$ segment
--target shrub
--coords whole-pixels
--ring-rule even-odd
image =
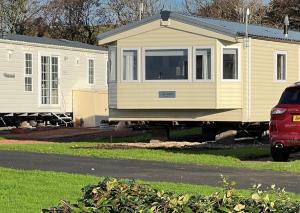
[[[60,205],[56,207],[41,211],[45,213],[78,213],[76,212],[93,213],[99,212],[108,213],[124,213],[139,212],[144,213],[172,212],[176,213],[187,212],[205,212],[209,213],[216,212],[222,212],[227,213],[232,212],[238,212],[265,213],[269,212],[294,213],[298,213],[300,202],[292,201],[283,189],[276,189],[274,185],[267,191],[261,190],[261,185],[254,185],[250,197],[243,197],[237,194],[232,184],[223,177],[223,182],[224,188],[222,192],[215,193],[209,196],[183,194],[179,195],[174,193],[161,191],[154,189],[147,185],[136,184],[134,181],[123,181],[110,178],[106,178],[105,180],[96,185],[89,185],[82,189],[83,193],[83,197],[78,200],[76,204],[71,204],[62,200]]]

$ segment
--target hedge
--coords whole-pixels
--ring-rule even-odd
[[[260,185],[254,185],[248,198],[238,194],[231,183],[224,178],[223,181],[224,189],[220,192],[215,193],[209,196],[183,194],[179,194],[157,190],[147,185],[134,183],[136,181],[123,180],[119,180],[111,178],[107,178],[96,185],[90,185],[83,188],[83,195],[75,204],[71,204],[63,200],[57,207],[42,210],[43,213],[77,213],[81,212],[88,213],[129,213],[133,212],[148,213],[176,213],[189,212],[221,213],[238,212],[265,213],[269,212],[292,213],[298,213],[300,204],[298,201],[292,201],[284,189],[278,189],[273,185],[269,190],[262,190]]]

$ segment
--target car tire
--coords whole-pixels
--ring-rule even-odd
[[[288,161],[290,155],[290,151],[289,150],[285,148],[281,148],[271,147],[271,155],[273,160],[277,162],[284,162]]]

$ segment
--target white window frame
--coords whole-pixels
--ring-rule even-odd
[[[240,82],[242,76],[241,75],[241,47],[239,46],[223,46],[221,50],[221,62],[220,60],[221,64],[221,81],[226,82]],[[224,79],[223,76],[223,61],[224,49],[237,49],[238,63],[237,70],[238,68],[238,78],[236,79]]]
[[[61,76],[61,55],[58,53],[52,52],[54,53],[44,52],[39,52],[38,55],[38,98],[39,108],[60,108],[61,102],[61,93],[60,95],[61,89],[61,82],[60,84]],[[41,72],[42,74],[41,65],[41,58],[42,56],[46,56],[50,57],[50,63],[51,61],[51,57],[57,57],[58,59],[58,104],[42,104],[41,98]],[[51,67],[51,62],[50,65]],[[51,94],[50,97],[51,99]]]
[[[141,48],[121,48],[121,68],[120,66],[121,76],[120,74],[121,78],[120,81],[123,82],[140,82],[140,76],[141,76],[140,72],[141,68],[140,70],[141,64]],[[129,50],[137,51],[137,80],[124,80],[124,72],[123,67],[124,69],[124,63],[123,59],[124,55],[124,51],[131,51]]]
[[[108,49],[108,54],[107,58],[109,67],[107,67],[107,80],[108,84],[111,83],[117,83],[118,81],[119,76],[118,72],[118,68],[119,62],[118,64],[119,56],[119,48],[116,46],[109,46]],[[111,64],[112,66],[111,62],[110,53],[110,48],[114,48],[115,50],[115,63],[116,61],[115,68],[115,78],[113,81],[111,78]]]
[[[192,64],[193,66],[192,59],[192,55],[191,57],[192,52],[191,47],[185,47],[187,46],[181,47],[177,47],[171,46],[173,47],[146,47],[142,49],[142,63],[143,61],[142,69],[143,77],[142,75],[143,82],[158,82],[165,83],[163,82],[170,83],[182,83],[191,82],[193,78],[192,75]],[[149,50],[169,50],[167,49],[172,50],[180,49],[183,50],[187,50],[188,52],[188,79],[169,80],[146,80],[146,51]]]
[[[95,58],[87,58],[87,81],[88,85],[92,86],[95,85],[95,78],[96,80],[95,75],[96,65],[95,61],[96,62]],[[90,66],[90,61],[93,61],[93,66],[94,64],[93,69],[93,83],[90,83],[90,68],[89,64]]]
[[[109,73],[108,72],[109,68],[108,70],[109,63],[107,62],[109,62],[108,58],[105,58],[105,71],[106,69],[105,74],[105,84],[107,87],[109,82],[108,81]]]
[[[32,93],[33,91],[33,53],[29,52],[25,52],[24,55],[24,92],[28,93]],[[27,63],[26,56],[26,55],[30,54],[31,56],[31,74],[27,74],[26,72],[27,68],[26,61]],[[31,91],[27,91],[26,88],[26,78],[29,78],[27,77],[31,78]]]
[[[214,66],[215,62],[214,53],[214,47],[212,46],[194,46],[193,49],[193,81],[196,82],[214,82]],[[196,65],[196,59],[197,53],[196,53],[198,49],[210,49],[211,51],[211,79],[197,79],[197,75],[196,70],[197,72]]]
[[[288,55],[287,51],[275,51],[274,56],[274,81],[279,83],[282,82],[287,82],[288,76]],[[277,56],[280,55],[285,55],[286,59],[285,64],[286,62],[285,67],[285,79],[283,80],[278,80],[277,71]]]

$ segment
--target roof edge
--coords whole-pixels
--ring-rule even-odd
[[[200,20],[194,20],[193,16],[189,17],[175,12],[170,12],[170,18],[174,20],[178,21],[198,27],[202,27],[205,29],[209,30],[226,35],[231,37],[235,37],[237,36],[237,32],[232,32],[225,28],[207,23]],[[98,41],[105,39],[109,37],[135,28],[151,22],[156,20],[160,20],[161,18],[161,14],[157,14],[143,19],[139,21],[133,22],[128,24],[109,31],[98,35],[97,38]]]
[[[106,32],[98,35],[97,38],[97,40],[101,40],[113,35],[115,35],[122,32],[129,30],[142,25],[145,24],[149,23],[153,21],[158,20],[161,18],[160,14],[156,14],[158,15],[151,16],[143,19],[142,20],[133,22],[128,24]]]

